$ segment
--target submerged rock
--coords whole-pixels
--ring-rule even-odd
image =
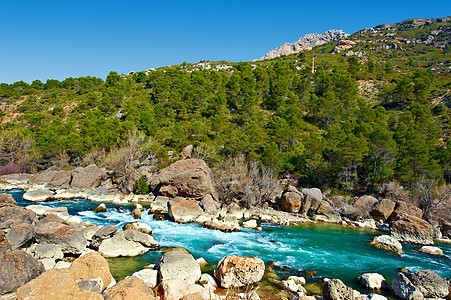
[[[265,271],[265,265],[262,259],[253,257],[233,256],[226,256],[220,260],[214,271],[214,275],[215,277],[223,288],[232,288],[246,286],[257,282],[261,280]]]

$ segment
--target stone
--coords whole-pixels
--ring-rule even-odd
[[[109,226],[105,226],[95,227],[95,229],[97,229],[90,239],[92,240],[91,245],[92,247],[97,248],[99,247],[102,241],[113,236],[117,231],[118,230],[116,226],[110,225]]]
[[[11,245],[14,250],[26,245],[29,244],[34,237],[34,229],[32,225],[27,223],[22,223],[12,227],[10,231],[6,234],[6,237],[8,241]]]
[[[386,297],[378,294],[371,294],[367,295],[362,295],[362,300],[389,300]]]
[[[111,280],[111,274],[109,269],[109,265],[106,259],[102,255],[97,252],[90,252],[81,256],[73,261],[69,269],[73,276],[77,280],[84,279],[101,278],[103,283],[102,290],[106,288],[110,284]]]
[[[257,221],[253,219],[251,220],[249,220],[242,223],[242,227],[245,228],[250,228],[254,229],[258,227]]]
[[[423,300],[424,296],[423,295],[417,287],[409,280],[407,276],[400,272],[394,276],[392,283],[392,288],[394,292],[398,297],[402,299],[413,300]]]
[[[159,245],[155,241],[152,236],[137,231],[132,229],[129,229],[118,233],[111,238],[106,239],[102,241],[99,247],[99,251],[103,256],[108,257],[133,256],[136,256],[147,252],[151,249],[157,249]]]
[[[306,283],[306,279],[304,277],[294,276],[290,276],[286,279],[291,280],[293,280],[296,284],[305,285]]]
[[[204,291],[202,287],[198,285],[192,284],[182,280],[172,279],[168,279],[161,282],[158,286],[158,294],[162,296],[160,297],[165,300],[178,299],[211,299],[209,298],[203,297],[203,291]],[[188,298],[186,297],[191,296]]]
[[[50,244],[34,244],[29,248],[27,250],[31,255],[37,259],[39,259],[52,258],[56,260],[60,260],[63,259],[64,255],[60,248],[58,246]]]
[[[358,211],[358,215],[359,215],[358,219],[366,219],[369,217],[369,213],[378,202],[378,200],[372,196],[367,195],[359,197],[352,205]]]
[[[425,298],[445,298],[449,292],[448,285],[445,280],[441,277],[435,272],[430,270],[421,270],[414,273],[410,278],[411,282],[415,285]]]
[[[56,167],[52,167],[34,176],[32,181],[35,183],[45,184],[48,183],[54,186],[56,186],[69,185],[71,178],[71,172],[62,170],[60,170]]]
[[[41,205],[30,205],[24,208],[33,211],[39,216],[44,216],[55,215],[62,219],[64,221],[68,220],[70,216],[68,212],[67,207],[52,207]]]
[[[97,188],[106,175],[106,170],[98,168],[94,163],[84,168],[80,167],[75,169],[72,173],[73,178],[70,184],[72,187],[85,188]]]
[[[134,299],[151,300],[155,300],[152,289],[146,284],[145,284],[143,280],[139,278],[134,276],[130,276],[119,282],[115,285],[105,290],[103,294],[106,300]]]
[[[298,213],[302,205],[303,201],[303,196],[302,194],[298,192],[287,191],[282,194],[280,205],[281,205],[281,210],[284,211],[292,213]]]
[[[366,273],[362,275],[358,277],[357,276],[357,281],[363,286],[368,289],[383,289],[388,288],[388,284],[384,277],[380,274],[376,273]]]
[[[76,225],[81,223],[81,218],[78,216],[71,216],[66,222],[67,224],[72,225]]]
[[[370,244],[378,248],[390,251],[397,253],[402,253],[402,246],[397,239],[388,235],[382,235],[374,238]]]
[[[135,276],[141,279],[151,288],[153,288],[157,286],[158,280],[158,272],[157,270],[149,269],[144,269],[142,270],[141,270],[132,274],[132,276]]]
[[[361,294],[357,291],[351,288],[346,286],[341,280],[337,279],[333,279],[326,282],[323,289],[322,299],[325,300],[361,300]]]
[[[127,229],[117,234],[123,237],[127,240],[134,242],[139,243],[146,247],[148,247],[152,249],[158,249],[159,245],[154,239],[151,235],[132,229]]]
[[[64,253],[75,254],[81,254],[83,250],[84,250],[88,243],[81,231],[75,230],[71,226],[54,222],[48,222],[39,226],[35,226],[35,238],[38,243],[44,243],[58,245]]]
[[[311,199],[322,200],[323,198],[323,196],[321,190],[317,188],[306,188],[302,189],[302,191],[303,194]]]
[[[65,269],[70,267],[71,263],[69,262],[62,261],[58,261],[55,266],[54,268],[57,269]]]
[[[444,254],[444,253],[440,248],[432,246],[423,246],[417,250],[420,252],[421,252],[433,255],[438,255],[443,256]]]
[[[221,220],[215,219],[210,220],[203,223],[203,227],[221,231],[225,232],[240,231],[240,228],[238,220],[234,217],[229,217]]]
[[[89,291],[97,293],[101,293],[103,289],[104,284],[102,278],[98,277],[100,278],[84,279],[80,279],[75,281],[80,290],[85,291]]]
[[[56,262],[54,258],[46,258],[42,259],[39,259],[39,260],[44,266],[44,268],[46,271],[54,268],[56,264]]]
[[[103,203],[99,205],[92,210],[96,213],[106,212],[107,210],[107,208],[105,204]]]
[[[137,221],[136,221],[125,224],[122,228],[123,230],[132,229],[136,230],[143,233],[150,235],[152,235],[152,229],[150,225]]]
[[[191,254],[186,253],[179,251],[172,251],[164,254],[160,259],[156,267],[158,270],[158,276],[160,281],[171,280],[185,281],[189,284],[193,284],[201,277],[201,272],[199,264],[196,262]]]
[[[394,222],[393,222],[390,228],[390,235],[395,238],[402,242],[412,243],[416,244],[427,245],[433,245],[433,227],[426,221],[416,217],[408,215],[402,215]]]
[[[27,190],[23,197],[24,200],[32,202],[41,202],[45,201],[52,200],[54,194],[48,189],[47,188],[39,187],[41,188],[31,189]]]
[[[210,275],[206,273],[203,273],[200,278],[199,281],[200,284],[204,286],[208,286],[216,288],[217,286],[217,284],[214,278]]]
[[[136,219],[141,219],[141,210],[137,208],[136,208],[129,214],[131,215]]]
[[[0,223],[5,222],[9,220],[18,220],[18,221],[27,223],[31,224],[36,218],[36,213],[33,212],[22,207],[17,206],[13,207],[9,206],[4,207],[0,208]]]
[[[301,285],[296,283],[293,279],[286,279],[288,280],[283,280],[279,282],[279,286],[284,290],[292,293],[303,292],[301,293],[306,293],[306,292],[305,288]]]
[[[213,185],[212,173],[204,161],[199,159],[186,159],[175,162],[161,171],[158,176],[161,188],[160,187],[160,194],[164,196],[174,197],[173,193],[166,194],[161,192],[164,187],[171,187],[171,190],[176,192],[176,196],[195,198],[201,198],[208,194],[212,195],[213,199],[218,199],[216,190]]]
[[[100,294],[86,291],[81,291],[78,286],[74,278],[68,269],[53,269],[47,271],[41,275],[22,286],[17,291],[18,300],[34,299],[38,300],[59,299],[87,299],[99,300],[104,298]]]
[[[221,206],[221,204],[213,199],[213,198],[210,194],[206,194],[202,199],[199,204],[203,208],[204,212],[208,213],[209,214],[216,214],[220,208]]]
[[[232,288],[246,286],[257,282],[261,280],[264,274],[265,268],[264,262],[260,258],[237,256],[224,256],[219,262],[214,271],[214,275],[215,277],[223,288]]]
[[[45,271],[43,264],[24,251],[20,250],[6,250],[0,252],[0,295],[14,291],[21,286],[38,276]]]
[[[403,201],[398,201],[392,214],[391,214],[389,220],[393,221],[397,220],[401,215],[410,215],[415,217],[420,218],[424,215],[421,209],[414,205],[407,203]]]
[[[385,222],[390,216],[393,212],[395,208],[396,204],[395,202],[388,199],[382,199],[374,205],[372,210],[370,212],[371,217],[377,221],[380,221]]]
[[[4,193],[0,193],[0,208],[10,206],[16,206],[17,204],[12,195]]]
[[[152,213],[168,213],[168,203],[170,199],[166,197],[164,197],[158,196],[160,197],[156,197],[149,205],[149,214]]]
[[[190,159],[192,155],[193,151],[193,145],[189,145],[185,147],[180,154],[181,155],[183,159]]]
[[[186,199],[181,197],[177,197],[168,202],[168,212],[169,216],[173,221],[182,223],[189,222],[195,219],[203,213],[203,210],[195,200]]]

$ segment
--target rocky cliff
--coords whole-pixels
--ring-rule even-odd
[[[314,47],[330,42],[334,41],[338,41],[349,36],[350,35],[340,30],[333,29],[320,34],[314,33],[308,34],[302,37],[297,41],[293,43],[286,43],[279,47],[269,52],[258,60],[264,60],[291,54],[306,50],[310,50]]]

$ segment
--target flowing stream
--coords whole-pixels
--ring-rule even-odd
[[[349,285],[358,288],[354,281],[355,277],[367,272],[376,272],[382,274],[390,283],[398,268],[403,267],[411,271],[426,269],[433,270],[443,277],[451,277],[451,245],[435,244],[445,252],[445,257],[430,255],[415,251],[416,245],[403,244],[404,253],[399,255],[370,246],[369,241],[380,232],[345,227],[340,225],[324,224],[315,224],[293,227],[287,227],[269,224],[262,224],[263,230],[243,229],[239,232],[227,233],[203,228],[198,224],[180,224],[168,221],[156,221],[144,211],[141,221],[152,226],[154,239],[162,246],[184,247],[190,251],[195,258],[203,257],[208,263],[214,265],[224,256],[233,254],[259,257],[267,263],[273,260],[277,265],[289,267],[286,272],[290,275],[302,270],[317,270],[316,277],[339,278]],[[90,211],[100,203],[84,200],[49,201],[41,204],[54,207],[67,206],[70,215],[79,215],[82,221],[89,221],[98,225],[116,225],[120,229],[125,224],[135,220],[129,214],[133,206],[122,206],[126,211],[120,212],[115,209],[116,204],[105,203],[109,211],[103,213],[95,213]],[[161,255],[161,251],[152,251],[138,257],[109,259],[111,270],[114,276],[120,279],[152,263],[156,263]],[[18,190],[10,191],[20,206],[34,204],[22,200],[23,191]]]

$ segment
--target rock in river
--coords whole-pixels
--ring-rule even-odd
[[[214,275],[223,288],[230,288],[246,286],[260,281],[264,275],[265,267],[263,260],[253,257],[233,256],[226,256],[220,260],[214,271]]]

